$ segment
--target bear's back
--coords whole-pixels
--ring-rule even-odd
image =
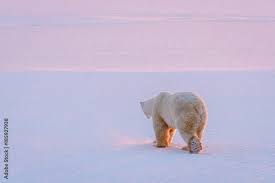
[[[172,107],[171,111],[175,112],[174,113],[173,115],[177,116],[181,114],[179,113],[196,113],[199,115],[201,115],[206,112],[205,105],[202,99],[197,95],[191,92],[180,92],[182,93],[177,93],[173,94],[170,96],[171,106]]]

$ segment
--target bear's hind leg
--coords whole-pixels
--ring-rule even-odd
[[[165,123],[161,117],[154,117],[153,119],[153,123],[156,139],[156,147],[161,147],[159,148],[167,147],[169,144],[169,139],[170,135],[169,132],[169,128],[166,123]]]
[[[178,119],[177,123],[180,134],[185,142],[186,142],[188,146],[189,147],[184,149],[188,149],[190,153],[197,153],[202,150],[202,146],[200,141],[200,137],[198,137],[197,132],[196,124],[197,124],[198,119],[196,115],[192,113],[190,113],[183,116],[183,117]]]
[[[197,135],[200,140],[202,139],[202,136],[205,125],[205,123],[201,123],[198,129],[197,130]]]
[[[202,146],[201,142],[199,138],[195,136],[192,136],[191,139],[190,138],[188,145],[190,154],[191,153],[198,153],[202,150]]]
[[[183,150],[187,150],[191,153],[199,153],[202,149],[202,145],[200,140],[197,136],[197,135],[192,134],[184,132],[185,131],[180,130],[180,133],[182,137],[187,144],[188,145],[187,147],[183,147]]]

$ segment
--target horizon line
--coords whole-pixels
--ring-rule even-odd
[[[181,72],[245,72],[243,71],[250,72],[274,72],[275,68],[189,68],[181,69],[169,68],[164,70],[164,69],[121,69],[99,68],[84,69],[80,68],[49,68],[51,67],[45,68],[41,68],[37,67],[39,68],[35,68],[15,69],[6,69],[0,70],[0,72],[84,72],[92,72],[103,73],[107,72],[120,73],[127,73],[131,72],[136,73],[149,73],[153,72],[160,73],[171,73],[176,72],[174,73]]]

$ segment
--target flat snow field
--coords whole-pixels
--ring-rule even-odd
[[[3,118],[9,118],[9,180],[3,180],[3,149],[1,144],[1,178],[4,182],[17,183],[110,183],[156,183],[199,182],[275,182],[275,72],[241,71],[208,72],[156,73],[120,73],[64,72],[0,72],[0,103],[1,137],[3,126]],[[201,154],[190,154],[180,149],[184,144],[178,133],[171,147],[163,149],[154,148],[152,144],[154,137],[151,121],[146,119],[141,110],[139,102],[155,95],[161,91],[194,91],[204,98],[208,106],[209,118],[203,141],[204,149]]]

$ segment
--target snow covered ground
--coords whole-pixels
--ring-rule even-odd
[[[60,71],[157,71],[215,70],[234,70],[238,69],[253,70],[259,69],[264,70],[275,69],[274,61],[275,57],[274,53],[275,41],[275,17],[247,17],[199,15],[179,15],[175,14],[161,15],[130,15],[117,15],[82,18],[42,18],[24,17],[0,18],[0,46],[1,52],[0,71],[51,71],[55,70]]]
[[[1,130],[4,116],[9,118],[9,141],[10,145],[9,158],[9,182],[16,183],[61,183],[90,182],[94,183],[115,182],[119,183],[140,182],[174,183],[181,182],[274,182],[275,176],[275,106],[275,72],[249,71],[209,72],[155,73],[113,73],[73,72],[0,72],[0,108]],[[139,101],[146,99],[160,91],[193,91],[203,96],[208,105],[209,117],[204,140],[205,149],[201,154],[193,155],[180,150],[183,142],[177,133],[173,146],[166,149],[157,149],[151,145],[154,138],[152,123],[145,118],[139,106]],[[1,161],[1,179],[2,177],[2,159]]]
[[[123,183],[134,182],[138,183],[217,182],[275,182],[275,106],[275,56],[274,52],[275,44],[275,5],[273,0],[262,1],[258,0],[194,0],[190,1],[178,0],[159,0],[155,1],[139,0],[134,1],[124,0],[80,0],[76,1],[54,0],[40,1],[34,0],[1,1],[0,12],[0,116],[1,137],[4,117],[9,118],[9,180],[5,182],[18,183],[73,183],[80,182],[103,183],[112,182]],[[138,103],[161,91],[193,91],[204,97],[208,105],[209,115],[209,122],[205,131],[204,152],[194,156],[179,149],[185,144],[177,134],[173,146],[166,149],[158,149],[152,146],[154,136],[151,122],[145,118]],[[0,149],[0,183],[3,169],[3,149],[1,144]],[[3,145],[2,136],[0,141]]]

